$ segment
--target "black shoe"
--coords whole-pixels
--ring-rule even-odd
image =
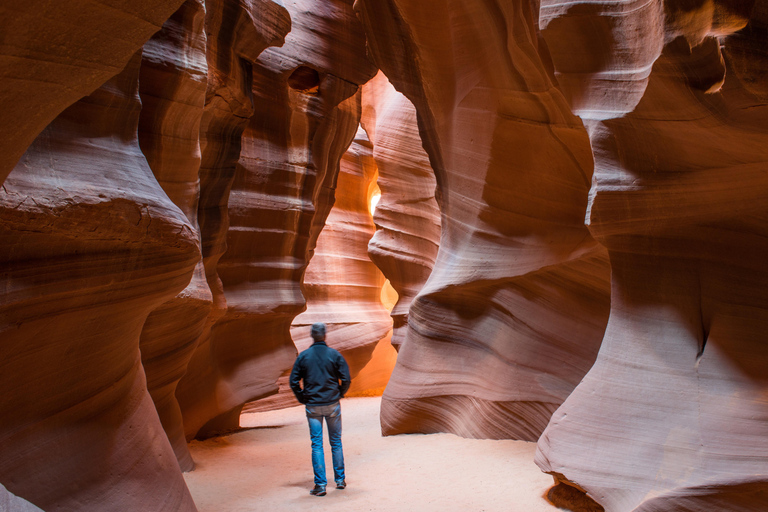
[[[326,494],[326,490],[325,486],[315,485],[315,487],[310,491],[310,495],[319,496],[325,496]]]
[[[346,488],[346,484],[345,480],[343,480],[341,481],[336,483],[336,489],[344,489]]]

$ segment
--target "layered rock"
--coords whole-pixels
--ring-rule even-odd
[[[140,79],[140,93],[142,104],[139,128],[140,146],[157,180],[169,197],[182,211],[195,230],[194,235],[199,237],[197,218],[199,187],[198,173],[200,165],[200,122],[204,109],[207,81],[205,22],[205,6],[203,0],[188,0],[143,47]],[[204,268],[200,259],[189,284],[181,293],[152,312],[147,319],[141,337],[141,354],[149,391],[182,470],[191,470],[194,465],[187,448],[181,413],[175,394],[177,383],[184,373],[211,308],[211,293],[205,278]]]
[[[391,314],[394,322],[392,344],[398,349],[406,335],[409,308],[413,299],[423,286],[432,270],[437,253],[440,236],[440,211],[435,198],[435,177],[419,135],[415,109],[407,98],[395,90],[382,72],[363,87],[363,125],[374,145],[373,156],[379,172],[377,183],[380,190],[380,197],[373,217],[377,230],[369,244],[369,256],[389,280],[399,297]]]
[[[160,188],[138,146],[137,129],[140,106],[138,91],[140,54],[134,56],[123,71],[89,96],[69,107],[38,136],[5,182],[0,197],[0,229],[4,292],[1,300],[3,356],[0,360],[0,387],[5,395],[0,407],[0,479],[9,491],[46,510],[109,511],[138,510],[191,511],[195,508],[150,397],[139,353],[139,337],[147,314],[186,287],[199,256],[199,244],[193,226]]]
[[[177,394],[185,412],[186,435],[204,436],[237,428],[243,403],[278,392],[277,379],[293,362],[296,352],[289,330],[292,319],[305,307],[300,284],[322,226],[332,206],[339,161],[352,140],[359,122],[360,108],[355,92],[376,72],[365,56],[365,38],[349,1],[296,0],[283,2],[291,17],[292,28],[282,48],[269,48],[253,61],[251,82],[254,113],[243,134],[241,149],[228,202],[228,229],[206,247],[206,223],[218,222],[218,226],[227,228],[225,216],[208,211],[204,221],[201,201],[200,221],[204,239],[204,257],[220,257],[217,267],[222,289],[214,291],[227,306],[211,328],[209,341],[200,345],[201,357],[193,374],[187,372]]]
[[[291,336],[299,352],[311,346],[310,327],[314,322],[324,322],[327,327],[327,339],[329,346],[339,350],[348,362],[353,379],[367,365],[378,342],[386,336],[392,327],[392,321],[380,298],[385,279],[381,272],[368,257],[368,243],[375,231],[370,210],[370,203],[374,189],[377,169],[372,154],[372,147],[365,132],[360,127],[352,144],[342,158],[335,191],[335,202],[317,242],[312,259],[304,276],[302,290],[307,302],[307,310],[295,318],[291,327]]]
[[[301,284],[301,291],[306,300],[306,310],[294,318],[289,332],[299,353],[313,344],[309,329],[314,322],[326,323],[328,345],[340,351],[348,363],[352,377],[352,392],[360,395],[385,386],[388,375],[377,375],[377,370],[385,371],[385,366],[393,366],[386,347],[392,322],[381,295],[385,280],[381,272],[367,256],[367,247],[375,229],[369,209],[374,191],[377,172],[368,135],[360,128],[341,160],[335,190],[335,202],[326,220]],[[249,412],[275,409],[298,405],[288,383],[289,371],[285,371],[279,380],[279,394],[248,405]],[[357,382],[357,375],[370,364],[365,381]],[[374,351],[378,355],[373,362]]]
[[[552,82],[538,45],[537,16],[529,2],[517,1],[491,7],[482,2],[411,1],[358,1],[376,63],[416,107],[422,139],[436,175],[442,218],[440,247],[432,274],[411,305],[406,338],[382,402],[383,433],[449,431],[472,437],[536,439],[557,407],[567,397],[594,361],[607,319],[609,272],[606,255],[590,236],[583,222],[591,180],[592,160],[587,132]]]
[[[763,342],[768,322],[766,218],[768,210],[765,193],[768,188],[768,109],[764,69],[768,10],[756,4],[749,27],[742,33],[723,39],[705,38],[706,32],[718,34],[744,25],[746,18],[733,12],[724,18],[722,5],[716,3],[708,23],[692,24],[675,17],[674,5],[668,6],[667,45],[654,65],[642,100],[622,118],[590,122],[590,132],[595,155],[595,180],[588,218],[590,230],[609,251],[612,268],[612,298],[610,318],[595,366],[554,416],[539,442],[536,463],[559,480],[581,488],[608,511],[650,511],[761,510],[768,506],[768,466],[763,455],[768,452],[768,407],[766,403],[768,353]],[[706,18],[707,12],[691,10],[686,18]],[[604,111],[596,101],[590,108]],[[690,28],[706,27],[704,34]],[[689,29],[679,37],[681,26]]]
[[[290,16],[282,6],[270,0],[241,1],[206,0],[205,31],[207,35],[206,58],[208,67],[205,103],[200,123],[200,138],[201,158],[199,170],[200,194],[197,210],[202,246],[204,273],[212,295],[212,305],[183,378],[179,382],[176,395],[182,414],[186,439],[192,439],[208,421],[222,413],[219,398],[219,382],[224,381],[229,368],[219,362],[221,354],[211,342],[210,329],[226,310],[227,306],[217,269],[218,261],[226,250],[226,236],[229,223],[227,210],[230,191],[241,149],[241,138],[249,119],[254,113],[251,85],[253,64],[263,50],[269,46],[282,44],[290,28]]]
[[[183,0],[140,0],[128,2],[115,0],[60,2],[10,0],[0,4],[0,33],[4,34],[0,49],[0,97],[2,101],[3,121],[0,125],[0,185],[37,135],[66,108],[82,97],[88,95],[122,70],[134,54],[181,4]]]

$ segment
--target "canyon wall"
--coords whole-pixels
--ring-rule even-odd
[[[536,440],[557,407],[562,403],[594,362],[609,312],[609,267],[605,250],[596,243],[583,224],[593,167],[588,135],[579,118],[574,116],[547,68],[546,51],[540,47],[537,25],[538,14],[527,1],[507,2],[492,9],[481,2],[461,2],[388,0],[382,2],[360,1],[357,5],[377,64],[397,88],[412,101],[418,114],[419,130],[437,180],[437,197],[442,216],[440,244],[431,276],[411,304],[406,335],[398,356],[398,362],[382,401],[381,417],[383,433],[450,431],[464,436]]]
[[[378,169],[378,184],[380,196],[374,215],[376,231],[369,244],[369,256],[387,278],[398,295],[398,299],[391,313],[393,320],[392,345],[399,349],[407,332],[408,313],[412,300],[422,288],[433,268],[440,237],[440,211],[435,198],[436,180],[419,135],[415,108],[407,98],[395,90],[382,72],[363,87],[363,125],[374,145],[373,156]]]
[[[278,392],[277,378],[292,365],[297,351],[290,336],[291,320],[306,307],[300,285],[321,230],[333,204],[339,161],[354,137],[361,116],[357,90],[376,73],[372,64],[366,59],[364,34],[349,1],[296,0],[283,2],[291,18],[291,30],[281,48],[270,48],[252,60],[248,70],[247,119],[242,124],[242,144],[227,168],[231,178],[230,184],[219,188],[220,197],[201,197],[200,222],[203,233],[203,254],[217,310],[208,334],[203,337],[177,392],[188,437],[203,437],[236,429],[243,404]],[[207,243],[206,232],[215,226],[217,230]]]
[[[8,490],[45,510],[142,510],[150,502],[154,510],[196,510],[148,392],[139,349],[139,337],[148,314],[185,288],[199,258],[199,243],[193,226],[157,183],[140,149],[137,133],[141,105],[137,87],[142,54],[136,53],[124,69],[95,92],[73,104],[42,131],[7,178],[0,193],[0,229],[4,290],[2,297],[2,334],[3,356],[0,360],[0,388],[5,394],[0,406],[0,480]]]
[[[612,310],[597,363],[554,416],[539,442],[536,463],[558,480],[580,488],[609,511],[649,511],[762,510],[768,506],[768,435],[765,331],[768,326],[767,260],[768,178],[768,83],[765,79],[767,9],[758,2],[751,14],[717,2],[714,9],[687,9],[683,16],[671,2],[666,10],[666,28],[656,20],[643,31],[664,29],[661,54],[649,71],[647,85],[638,98],[622,103],[610,95],[581,102],[595,153],[595,177],[588,217],[590,231],[609,251],[612,270]],[[548,41],[564,35],[556,30],[544,34]],[[553,51],[553,61],[575,61]],[[588,95],[573,85],[575,98]],[[723,36],[746,25],[750,25],[733,36]],[[606,77],[616,62],[604,69]],[[622,88],[620,82],[605,87]]]
[[[372,154],[372,147],[365,132],[359,128],[351,145],[342,158],[336,186],[336,200],[317,242],[313,257],[305,273],[302,290],[307,302],[307,309],[295,318],[291,327],[291,335],[299,352],[311,346],[310,326],[317,321],[327,325],[327,343],[342,353],[349,365],[353,380],[369,361],[376,346],[391,330],[392,321],[381,300],[381,292],[385,279],[381,272],[367,256],[368,242],[373,235],[375,227],[371,219],[370,202],[377,171]]]
[[[197,210],[200,191],[198,175],[200,164],[200,123],[205,104],[207,77],[205,22],[205,3],[201,0],[188,0],[143,47],[139,91],[142,103],[139,127],[140,146],[158,182],[171,200],[180,208],[199,237]],[[206,281],[202,260],[199,259],[190,282],[182,292],[153,311],[145,322],[140,341],[142,364],[146,374],[148,389],[182,470],[191,470],[194,465],[187,448],[180,409],[175,397],[177,383],[184,373],[211,308],[211,293]]]
[[[227,304],[218,270],[219,259],[227,250],[226,242],[229,225],[228,209],[230,193],[242,147],[241,141],[248,122],[255,112],[253,100],[253,67],[261,52],[269,46],[282,44],[291,27],[290,15],[283,6],[268,0],[250,1],[208,0],[206,4],[206,33],[207,85],[203,110],[200,120],[199,200],[196,207],[202,247],[202,260],[206,281],[211,293],[212,305],[195,342],[195,347],[175,394],[181,411],[185,438],[190,440],[211,420],[233,406],[221,403],[232,398],[232,394],[224,392],[226,376],[232,369],[220,360],[222,356],[211,338],[212,327],[227,312]]]
[[[0,4],[0,33],[3,37],[0,53],[0,99],[2,103],[3,121],[0,125],[0,184],[4,181],[35,137],[67,107],[84,96],[93,92],[122,69],[147,40],[181,4],[183,0],[139,0],[128,2],[117,0],[103,0],[97,3],[77,0],[64,3],[41,0],[24,1],[10,0]]]

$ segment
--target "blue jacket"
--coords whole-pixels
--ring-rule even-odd
[[[290,386],[298,401],[303,404],[314,405],[330,405],[340,400],[349,388],[351,379],[348,365],[343,356],[336,350],[327,346],[324,341],[315,341],[313,345],[304,351],[297,357],[290,375]],[[303,379],[304,389],[300,386]]]

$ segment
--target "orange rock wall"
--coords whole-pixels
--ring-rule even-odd
[[[176,395],[182,414],[185,437],[190,440],[211,420],[232,409],[232,392],[218,391],[225,388],[226,376],[232,369],[225,360],[229,356],[215,345],[211,337],[211,329],[227,310],[227,302],[218,271],[219,260],[227,249],[226,241],[229,224],[229,197],[242,147],[241,140],[249,120],[255,111],[253,101],[253,66],[262,51],[269,46],[282,44],[291,27],[290,15],[283,7],[268,0],[252,2],[235,2],[227,0],[210,0],[206,2],[207,66],[207,86],[203,111],[200,121],[200,194],[197,211],[202,247],[203,265],[207,283],[212,295],[212,306],[206,319],[185,373],[176,390]],[[214,422],[212,432],[218,428]]]
[[[9,491],[45,510],[116,511],[145,509],[150,502],[154,510],[191,511],[195,508],[150,397],[139,352],[139,337],[148,314],[186,287],[199,256],[199,243],[193,226],[157,183],[139,147],[137,136],[140,107],[138,84],[141,56],[138,52],[123,70],[92,94],[70,106],[36,138],[5,182],[0,197],[0,230],[4,291],[2,298],[2,357],[0,361],[0,388],[5,394],[0,409],[0,479]]]
[[[342,158],[336,188],[336,200],[318,240],[313,257],[305,273],[302,290],[307,302],[307,309],[295,318],[291,327],[291,334],[299,352],[313,344],[309,333],[311,325],[316,322],[326,322],[328,344],[342,353],[349,365],[353,379],[370,360],[373,350],[392,328],[392,321],[380,298],[385,279],[381,272],[367,256],[367,246],[375,230],[370,211],[370,198],[377,171],[372,154],[373,149],[366,133],[360,127],[351,145]]]
[[[358,5],[376,62],[400,91],[412,101],[418,113],[419,130],[437,179],[437,197],[442,214],[440,246],[431,276],[409,307],[407,334],[381,405],[383,433],[448,431],[471,437],[537,439],[557,407],[562,403],[593,363],[604,331],[608,310],[609,268],[605,251],[591,237],[583,222],[593,169],[588,135],[580,120],[574,116],[545,65],[546,52],[539,44],[537,14],[528,2],[507,2],[492,9],[481,2],[412,2],[393,0],[382,2],[360,1]]]
[[[140,79],[140,93],[142,104],[139,127],[139,143],[157,180],[169,197],[182,211],[195,230],[194,235],[199,237],[197,210],[200,191],[198,175],[200,164],[200,122],[204,109],[207,80],[205,21],[205,6],[202,0],[188,0],[143,47]],[[140,347],[149,391],[182,470],[190,470],[195,466],[187,449],[181,413],[175,394],[178,381],[186,371],[188,363],[211,309],[211,295],[200,258],[189,285],[179,294],[153,311],[147,319],[141,337]]]
[[[391,313],[394,322],[392,344],[399,348],[407,333],[408,312],[413,299],[423,286],[432,270],[437,253],[440,236],[440,211],[435,198],[436,181],[428,156],[423,148],[417,125],[416,111],[409,100],[394,89],[382,72],[363,87],[363,125],[374,143],[373,156],[378,169],[378,184],[381,195],[374,214],[377,229],[369,245],[369,256],[390,281],[399,297]]]
[[[381,291],[386,278],[367,256],[368,243],[375,231],[369,207],[377,173],[371,145],[366,133],[360,128],[350,146],[342,157],[336,181],[334,205],[318,238],[314,253],[304,275],[301,291],[306,300],[306,310],[293,319],[290,332],[297,351],[301,352],[311,345],[310,326],[316,322],[326,323],[328,345],[340,351],[349,364],[352,377],[351,390],[359,394],[384,386],[387,379],[369,378],[367,384],[356,383],[357,374],[370,363],[377,365],[380,361],[372,361],[372,356],[381,341],[384,345],[379,349],[381,362],[387,365],[386,348],[392,323],[389,313],[381,299]],[[279,379],[279,394],[248,405],[248,411],[262,411],[299,405],[288,385],[289,369]],[[359,95],[352,99],[357,104]],[[376,372],[372,366],[368,371]]]
[[[768,257],[766,234],[768,175],[767,84],[758,71],[765,62],[766,10],[756,3],[754,10],[740,13],[716,2],[714,11],[688,11],[684,16],[702,23],[682,23],[673,3],[667,6],[665,44],[637,103],[611,105],[629,111],[625,116],[591,120],[588,125],[595,157],[595,176],[588,218],[590,231],[609,251],[612,270],[612,299],[610,319],[596,364],[555,415],[541,438],[536,460],[542,469],[582,489],[609,511],[716,510],[743,511],[765,509],[768,504],[768,466],[761,454],[768,453],[768,411],[765,367],[768,358],[763,341],[768,321],[765,262]],[[609,110],[595,99],[588,107],[592,113]],[[734,36],[721,36],[744,26],[749,18],[749,26]]]
[[[120,72],[145,42],[181,4],[183,0],[139,0],[128,2],[117,0],[56,2],[34,0],[3,2],[0,6],[0,33],[4,35],[0,51],[0,97],[2,101],[3,121],[0,125],[0,184],[4,180],[37,135],[65,109],[80,98],[93,92],[109,79]]]
[[[283,2],[291,17],[291,31],[282,47],[268,49],[257,57],[250,68],[252,88],[245,97],[252,102],[253,113],[243,128],[242,145],[232,171],[231,192],[222,187],[222,199],[217,201],[218,210],[210,209],[200,215],[207,271],[211,282],[215,266],[220,283],[211,283],[215,301],[221,307],[207,337],[203,338],[178,392],[188,438],[215,434],[238,428],[242,404],[278,392],[277,378],[292,365],[296,352],[289,330],[292,320],[306,305],[299,287],[319,234],[332,206],[340,159],[351,142],[360,120],[360,105],[355,93],[376,71],[366,58],[363,30],[347,1],[326,2],[304,0]],[[206,246],[207,225],[219,227],[215,238]]]

